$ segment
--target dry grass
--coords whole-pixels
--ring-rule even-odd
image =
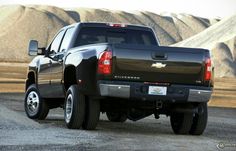
[[[215,85],[213,95],[211,101],[209,103],[210,106],[227,107],[232,107],[236,108],[236,78],[216,78],[215,81]]]
[[[7,92],[24,92],[24,85],[26,77],[27,69],[27,65],[29,64],[21,63],[0,63],[0,93]]]
[[[0,81],[0,93],[21,93],[25,92],[24,89],[24,83],[1,83]]]
[[[15,80],[20,81],[25,79],[27,71],[27,68],[28,64],[24,63],[0,63],[0,81],[6,81],[11,80],[9,81]]]

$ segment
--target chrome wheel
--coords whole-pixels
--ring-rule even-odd
[[[30,112],[30,113],[34,114],[34,113],[38,112],[39,106],[39,97],[37,93],[34,91],[32,91],[28,94],[27,99],[27,107]]]
[[[65,114],[66,118],[65,116],[66,123],[69,123],[71,119],[73,108],[73,98],[72,94],[69,94],[66,101],[66,106],[65,110],[67,110],[65,112],[66,116]]]
[[[29,118],[33,119],[42,120],[46,118],[48,114],[49,110],[47,102],[41,98],[37,88],[35,84],[31,84],[27,89],[24,100],[24,106],[26,114]]]
[[[64,109],[64,119],[67,127],[71,129],[78,129],[81,127],[84,120],[85,114],[85,96],[79,92],[78,87],[77,85],[71,85],[67,91],[65,100]]]

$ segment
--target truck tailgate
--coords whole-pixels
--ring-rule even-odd
[[[112,46],[113,56],[113,70],[112,78],[118,80],[129,80],[147,82],[167,83],[190,84],[200,84],[203,82],[204,68],[204,62],[206,55],[207,51],[203,49],[181,48],[171,47],[149,46],[145,46],[116,44]]]

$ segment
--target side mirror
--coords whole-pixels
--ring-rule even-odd
[[[30,40],[29,44],[28,53],[29,56],[44,55],[45,55],[46,51],[46,48],[45,47],[41,48],[38,48],[38,41],[34,40]]]
[[[28,50],[28,55],[30,56],[34,56],[38,55],[38,41],[34,40],[30,40]]]

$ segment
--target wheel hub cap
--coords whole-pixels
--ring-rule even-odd
[[[66,105],[65,118],[67,123],[69,123],[72,115],[73,105],[73,98],[72,94],[69,94],[66,101]]]
[[[38,94],[34,91],[33,91],[29,93],[27,97],[27,107],[30,112],[33,113],[37,112],[37,111],[39,107],[39,98]]]

